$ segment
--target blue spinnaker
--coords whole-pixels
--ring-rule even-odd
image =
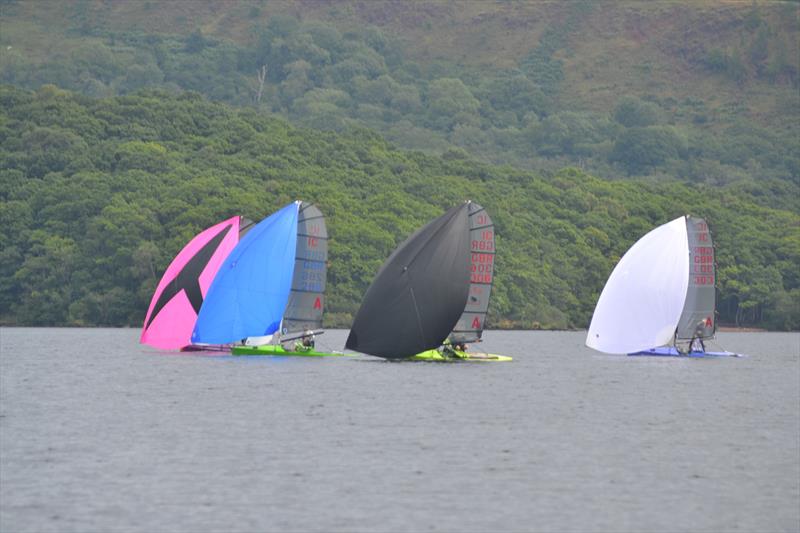
[[[262,221],[246,234],[226,259],[211,285],[203,303],[192,334],[192,343],[227,344],[249,337],[269,335],[278,330],[288,299],[292,283],[297,243],[298,203],[291,203]]]

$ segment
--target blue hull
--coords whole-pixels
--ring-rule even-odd
[[[720,352],[694,351],[684,354],[680,353],[673,347],[660,347],[628,354],[630,356],[650,356],[673,357],[711,358],[728,357],[742,357],[741,354],[725,351]]]

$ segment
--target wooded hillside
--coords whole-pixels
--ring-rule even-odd
[[[643,176],[649,179],[720,184],[743,182],[761,184],[776,179],[798,184],[800,177],[800,125],[798,9],[797,2],[653,2],[399,1],[333,2],[312,0],[219,2],[201,0],[164,2],[91,0],[18,2],[5,0],[0,13],[0,81],[31,89],[48,83],[96,97],[126,94],[144,87],[197,91],[212,99],[280,115],[296,124],[341,132],[354,125],[372,128],[396,145],[438,155],[457,147],[483,161],[537,170],[575,166],[609,179]]]
[[[398,150],[372,131],[358,127],[339,133],[301,129],[255,110],[211,102],[197,93],[174,94],[150,90],[126,96],[94,99],[47,85],[34,93],[6,86],[0,92],[0,320],[6,324],[43,325],[140,325],[157,279],[176,252],[199,230],[238,213],[257,221],[295,198],[313,201],[326,213],[331,239],[327,325],[347,326],[366,288],[382,262],[406,235],[454,204],[470,197],[487,207],[496,223],[498,253],[496,283],[490,310],[490,327],[585,327],[603,283],[621,254],[649,229],[688,212],[708,217],[718,248],[721,320],[729,323],[754,324],[780,329],[800,327],[797,303],[800,296],[800,222],[795,185],[779,179],[757,187],[745,182],[716,187],[669,182],[605,181],[575,169],[538,173],[478,162],[461,150],[449,150],[440,157]]]

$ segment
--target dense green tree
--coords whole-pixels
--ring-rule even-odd
[[[665,127],[651,126],[649,127],[632,127],[623,132],[617,140],[610,156],[611,161],[618,162],[631,174],[638,173],[662,164],[671,159],[680,157],[682,152],[685,148],[685,143],[673,128]]]
[[[429,83],[427,94],[427,104],[430,120],[436,129],[450,130],[456,123],[475,117],[481,103],[474,97],[467,86],[460,79],[442,78]]]
[[[613,117],[615,121],[626,127],[644,127],[657,124],[659,121],[660,112],[657,105],[650,102],[645,102],[638,98],[630,96],[625,96],[620,99],[614,109]]]
[[[473,124],[457,123],[447,138],[402,119],[388,133],[407,136],[423,149],[440,148],[443,156],[399,151],[373,131],[350,127],[348,111],[378,114],[389,109],[383,97],[370,104],[354,105],[354,93],[328,87],[312,89],[297,101],[305,117],[339,121],[340,133],[298,129],[274,117],[210,102],[198,94],[147,90],[115,98],[91,99],[48,86],[34,93],[8,87],[0,87],[0,321],[5,324],[139,325],[159,276],[181,247],[199,231],[229,216],[242,215],[257,221],[298,197],[318,203],[326,215],[331,236],[328,306],[328,325],[347,326],[368,284],[385,258],[409,234],[453,204],[468,198],[483,204],[495,220],[498,241],[497,274],[490,314],[491,326],[559,328],[585,327],[607,275],[627,248],[651,228],[690,211],[711,221],[718,252],[719,311],[723,322],[797,329],[796,295],[800,284],[800,229],[797,186],[784,179],[737,181],[711,188],[704,184],[684,185],[671,181],[604,181],[574,168],[538,173],[480,163],[455,143],[470,150],[489,150],[489,132]],[[527,117],[533,131],[553,127],[549,142],[563,152],[580,149],[567,140],[574,137],[589,145],[608,131],[651,133],[653,146],[669,146],[668,158],[680,162],[689,152],[679,129],[667,126],[627,127],[578,112],[561,112],[542,119]],[[354,85],[358,91],[378,89],[392,80],[362,77]],[[508,133],[510,143],[524,141],[523,133]],[[759,132],[742,127],[737,134],[746,137]],[[726,147],[709,145],[702,150],[721,150]]]

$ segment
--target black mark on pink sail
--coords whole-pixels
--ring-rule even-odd
[[[203,297],[199,281],[199,277],[203,271],[222,241],[233,226],[229,224],[210,240],[190,259],[176,276],[163,290],[156,303],[145,327],[147,329],[161,310],[180,292],[184,291],[195,313],[199,313],[203,301]]]

